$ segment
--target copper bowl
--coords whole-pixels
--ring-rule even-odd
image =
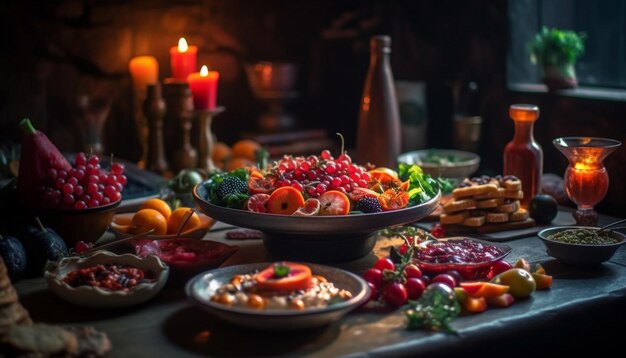
[[[44,226],[48,226],[61,236],[69,247],[74,247],[75,243],[79,241],[90,242],[95,242],[104,234],[111,224],[116,208],[120,205],[121,200],[110,204],[94,208],[88,208],[83,210],[57,209],[51,209],[41,210],[38,215]]]

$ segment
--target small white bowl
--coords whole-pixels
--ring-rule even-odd
[[[143,258],[130,254],[117,255],[109,252],[99,251],[92,255],[84,258],[78,257],[69,257],[62,259],[54,269],[45,272],[44,276],[50,289],[61,298],[71,303],[85,307],[98,308],[115,308],[136,305],[147,301],[154,297],[164,286],[168,278],[170,268],[154,255]],[[134,266],[146,272],[151,272],[151,276],[155,278],[154,282],[140,284],[127,291],[112,291],[90,286],[73,287],[63,282],[63,278],[71,272],[77,269],[94,266],[99,264],[117,264]]]

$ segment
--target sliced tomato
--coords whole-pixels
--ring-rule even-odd
[[[387,211],[396,210],[404,208],[408,205],[409,200],[409,196],[407,192],[401,190],[389,189],[382,194],[377,198],[382,207],[383,211]]]
[[[260,176],[256,174],[254,175],[250,175],[248,182],[248,189],[251,194],[256,194],[260,193],[269,194],[275,189],[275,185],[276,177],[272,176]],[[259,173],[258,171],[252,173]]]
[[[255,277],[259,289],[269,291],[292,291],[306,289],[312,287],[312,273],[309,267],[305,265],[291,262],[278,262],[273,264],[256,274]],[[276,274],[277,269],[277,265],[288,268],[288,273],[278,278]]]
[[[251,196],[247,201],[245,206],[248,211],[255,212],[263,213],[267,212],[267,202],[270,196],[269,194],[262,193],[258,193]]]
[[[460,285],[466,292],[469,295],[474,295],[482,286],[483,282],[461,282]]]
[[[319,215],[347,215],[350,210],[350,201],[346,194],[335,190],[331,190],[326,192],[319,197],[320,207]]]
[[[536,283],[536,289],[539,289],[538,290],[551,288],[553,281],[553,277],[550,275],[538,273],[533,273],[531,274]]]
[[[484,312],[487,308],[487,303],[484,297],[474,297],[468,296],[465,302],[464,303],[463,307],[467,312],[476,313]]]

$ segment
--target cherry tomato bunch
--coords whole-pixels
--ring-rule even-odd
[[[371,290],[370,301],[378,301],[383,303],[392,308],[397,308],[407,303],[408,300],[415,300],[419,299],[424,291],[430,284],[437,283],[441,283],[453,289],[459,286],[464,279],[462,275],[456,270],[452,270],[434,275],[432,278],[426,273],[422,272],[419,266],[413,263],[395,263],[389,258],[380,258],[375,262],[374,266],[366,271],[363,276]],[[513,267],[505,261],[499,261],[494,264],[487,278],[492,278],[492,277]]]

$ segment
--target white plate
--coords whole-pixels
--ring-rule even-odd
[[[169,268],[156,255],[143,258],[131,254],[117,255],[109,252],[99,251],[92,255],[84,258],[78,257],[69,257],[62,259],[54,269],[45,272],[44,276],[50,289],[61,298],[76,305],[95,308],[111,308],[131,306],[145,302],[152,298],[164,287],[169,275]],[[100,264],[113,264],[132,265],[146,272],[150,271],[155,281],[148,283],[142,283],[127,291],[109,291],[97,287],[87,286],[72,287],[62,281],[67,274],[77,269],[93,266]]]
[[[311,269],[313,274],[323,276],[337,288],[346,290],[352,293],[352,299],[322,308],[305,309],[301,311],[289,309],[276,310],[270,309],[260,310],[237,307],[232,307],[209,300],[219,287],[229,282],[232,277],[239,274],[248,274],[256,272],[268,267],[272,263],[257,263],[232,266],[216,269],[199,274],[189,281],[186,286],[186,294],[192,301],[212,314],[230,323],[251,328],[265,330],[290,330],[314,328],[328,324],[339,319],[352,310],[365,303],[370,295],[370,289],[365,281],[355,274],[339,269],[327,266],[315,264],[307,264]]]

